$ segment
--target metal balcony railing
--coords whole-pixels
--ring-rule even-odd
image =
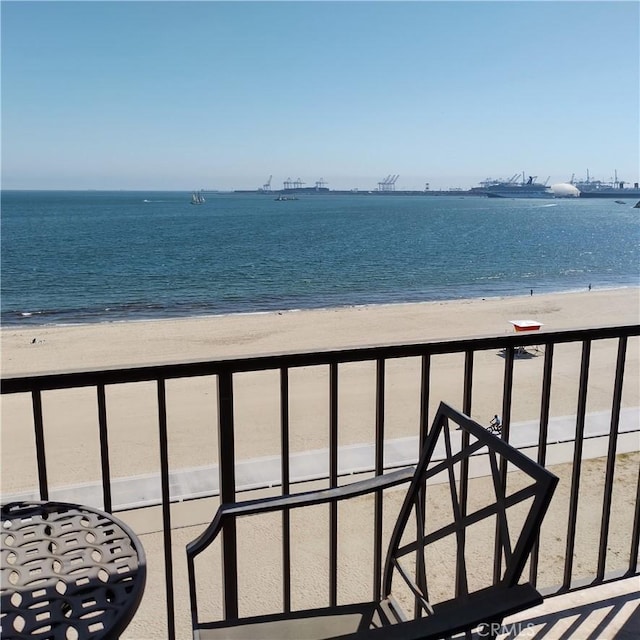
[[[538,463],[546,465],[547,459],[554,353],[556,346],[570,343],[581,347],[573,452],[562,584],[553,591],[557,593],[576,588],[572,580],[575,558],[577,521],[592,345],[603,340],[617,341],[617,356],[611,364],[612,391],[607,439],[603,502],[596,574],[588,578],[591,585],[610,579],[606,566],[616,459],[626,362],[630,341],[640,335],[640,325],[632,325],[454,340],[275,355],[102,370],[65,372],[2,378],[1,394],[31,394],[33,422],[23,426],[34,430],[34,454],[37,464],[39,499],[48,500],[51,489],[48,477],[48,453],[45,441],[43,393],[53,390],[93,387],[96,394],[100,451],[102,506],[107,511],[119,510],[112,497],[112,471],[106,389],[114,385],[142,382],[155,382],[160,466],[162,525],[164,547],[168,637],[175,638],[175,617],[171,509],[167,381],[204,376],[215,376],[217,383],[219,497],[221,502],[234,502],[237,495],[234,411],[234,379],[239,373],[279,371],[280,486],[283,494],[290,493],[294,479],[291,472],[290,393],[289,373],[298,367],[328,367],[329,452],[326,478],[330,487],[338,486],[339,472],[338,459],[340,430],[338,409],[340,384],[339,368],[346,363],[375,362],[375,436],[372,472],[378,475],[384,472],[386,365],[396,358],[419,358],[421,362],[419,423],[416,427],[418,443],[424,442],[430,421],[431,379],[432,357],[447,354],[463,354],[464,364],[460,371],[462,394],[459,409],[471,416],[475,354],[491,350],[503,350],[504,360],[502,387],[502,437],[510,442],[516,354],[520,347],[538,346],[544,354],[540,401],[538,440],[534,455]],[[637,570],[640,529],[639,507],[640,479],[635,490],[635,514],[633,518],[628,559],[616,574],[621,577],[635,574]],[[236,549],[235,530],[225,530],[223,552],[225,590],[236,591]],[[330,513],[329,557],[335,562],[338,543],[337,512]],[[290,574],[289,533],[286,520],[283,524],[284,576]],[[529,580],[536,585],[539,549],[536,545],[529,566]],[[374,542],[375,563],[379,566],[384,551],[379,527]],[[291,586],[283,579],[283,607],[291,607]],[[329,593],[336,593],[336,576],[334,570],[330,575]]]

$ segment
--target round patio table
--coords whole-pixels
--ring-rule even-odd
[[[1,593],[0,620],[3,638],[43,638],[59,640],[111,639],[118,637],[133,617],[142,597],[146,578],[146,561],[142,545],[131,529],[112,515],[90,507],[60,502],[14,502],[1,507]]]

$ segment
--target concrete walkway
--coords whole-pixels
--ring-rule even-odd
[[[634,576],[629,578],[556,596],[546,598],[542,604],[505,619],[498,635],[498,640],[506,640],[516,638],[546,640],[637,640],[640,636],[640,577]],[[479,634],[474,634],[474,638],[480,638]]]
[[[112,479],[112,502],[115,510],[161,504],[161,485],[159,473]],[[170,495],[174,502],[219,494],[218,465],[174,470],[170,474]],[[236,465],[236,480],[238,491],[271,487],[281,484],[280,456],[270,456],[238,461]],[[574,442],[576,423],[576,416],[550,418],[548,434],[549,465],[572,460],[573,447],[566,444]],[[295,483],[328,478],[329,449],[320,449],[290,455],[290,482]],[[374,446],[371,442],[340,447],[338,457],[338,473],[342,476],[374,470]],[[585,458],[606,455],[606,440],[610,427],[610,412],[589,413],[585,421],[585,445],[583,453]],[[384,468],[401,467],[416,463],[418,452],[418,438],[416,436],[385,441]],[[102,490],[99,482],[50,489],[50,499],[85,504],[102,508]],[[621,409],[619,432],[626,435],[626,441],[619,442],[618,453],[638,450],[640,446],[640,407]],[[539,422],[534,420],[510,425],[510,443],[520,450],[537,446]],[[2,497],[4,502],[19,500],[38,500],[38,495],[36,490]],[[457,444],[461,434],[452,430],[453,447]],[[435,458],[444,457],[444,450],[436,451]]]

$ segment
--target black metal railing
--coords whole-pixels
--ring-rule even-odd
[[[502,437],[509,442],[514,384],[514,364],[518,348],[540,345],[544,352],[540,405],[538,442],[535,455],[538,463],[545,465],[547,458],[554,354],[556,345],[573,343],[581,346],[581,355],[563,577],[562,585],[553,592],[567,591],[576,587],[572,581],[584,440],[592,344],[605,340],[617,340],[617,357],[611,368],[613,391],[611,402],[603,503],[596,574],[587,580],[591,585],[609,580],[606,565],[619,427],[629,340],[640,335],[640,325],[633,325],[551,332],[514,334],[492,337],[273,355],[124,368],[2,378],[1,394],[30,394],[33,414],[34,446],[40,499],[48,500],[50,492],[44,431],[43,391],[92,387],[96,389],[100,451],[102,498],[105,511],[113,512],[112,485],[106,388],[112,385],[139,382],[155,382],[157,390],[158,437],[160,446],[160,476],[168,627],[167,636],[175,639],[174,582],[172,542],[169,448],[166,382],[170,380],[214,375],[217,381],[219,498],[222,503],[235,502],[237,493],[234,416],[234,377],[239,373],[268,371],[279,371],[281,488],[283,494],[290,492],[292,482],[290,460],[290,370],[301,367],[327,366],[329,373],[329,463],[326,476],[330,487],[338,487],[338,444],[340,433],[338,410],[340,366],[347,363],[374,362],[376,367],[374,464],[371,471],[380,476],[384,469],[386,366],[389,361],[401,358],[421,358],[418,439],[418,448],[425,439],[430,420],[429,414],[433,356],[445,354],[464,354],[461,407],[464,413],[471,415],[475,354],[490,350],[504,350],[504,364],[502,398]],[[223,574],[227,593],[237,591],[237,548],[235,529],[230,525],[223,533]],[[635,508],[628,559],[616,575],[627,576],[637,573],[640,524],[638,512],[640,481],[635,492]],[[336,569],[338,538],[337,509],[330,511],[329,574],[330,604],[335,604],[337,597]],[[382,492],[375,501],[374,561],[379,573],[384,552],[382,538]],[[291,562],[288,513],[283,519],[283,560],[287,576]],[[529,580],[536,585],[540,547],[536,545],[529,565]],[[291,608],[291,585],[285,580],[283,586],[283,608]],[[495,576],[500,573],[500,554],[496,552]]]

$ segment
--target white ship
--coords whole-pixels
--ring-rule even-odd
[[[477,187],[472,188],[471,192],[477,194],[495,198],[553,198],[553,193],[547,185],[548,180],[544,183],[536,182],[537,176],[529,176],[526,178],[524,173],[514,175],[508,180],[499,180],[488,178]],[[517,180],[521,174],[522,180]]]

